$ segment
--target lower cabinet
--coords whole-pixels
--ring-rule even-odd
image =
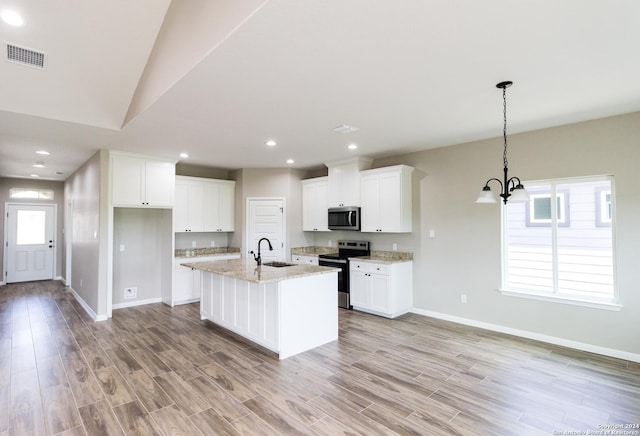
[[[413,261],[393,263],[381,263],[362,261],[350,261],[350,292],[351,304],[354,309],[390,318],[394,318],[408,312],[412,307],[413,282],[412,277]]]
[[[262,284],[237,280],[233,278],[215,274],[203,273],[201,312],[201,317],[212,321],[260,344],[275,351],[279,351],[279,313],[278,309],[279,283],[275,282]]]
[[[291,256],[292,263],[301,264],[314,265],[318,266],[319,262],[318,256],[295,255],[294,255]]]
[[[202,270],[201,274],[202,298],[200,308],[201,319],[207,319],[277,353],[280,360],[338,339],[337,280],[337,272],[282,279],[282,281],[261,283],[247,281]]]
[[[201,294],[200,271],[194,270],[190,268],[182,266],[181,263],[187,263],[235,259],[240,258],[240,253],[234,254],[202,257],[174,258],[173,283],[172,291],[170,301],[164,301],[171,306],[196,302],[200,300]]]

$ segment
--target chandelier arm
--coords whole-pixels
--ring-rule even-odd
[[[497,181],[500,185],[500,192],[502,193],[504,190],[504,186],[502,181],[497,178],[491,178],[485,183],[485,187],[489,187],[489,182],[493,181]]]
[[[519,177],[514,176],[510,178],[509,178],[507,182],[507,185],[510,190],[514,189],[516,186],[521,185],[522,185],[521,179],[520,181]],[[516,182],[517,180],[517,184]]]

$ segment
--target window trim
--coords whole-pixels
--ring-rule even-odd
[[[556,190],[558,185],[569,183],[574,183],[604,181],[610,181],[609,189],[601,188],[596,188],[595,192],[606,191],[611,194],[611,214],[612,228],[611,235],[613,266],[612,264],[613,293],[611,299],[586,299],[557,293],[556,251],[556,231],[558,227],[564,226],[559,223],[555,226],[551,226],[553,234],[554,278],[554,293],[543,293],[538,291],[522,289],[511,289],[506,286],[508,282],[508,240],[506,232],[507,226],[507,205],[501,203],[501,255],[502,283],[498,291],[504,296],[516,297],[521,298],[600,309],[616,311],[620,311],[624,306],[620,303],[617,281],[617,249],[615,228],[613,224],[615,220],[615,190],[614,175],[606,175],[539,180],[525,181],[524,186],[547,183],[552,185],[551,196]],[[527,202],[526,218],[528,221],[529,213]],[[596,214],[599,214],[599,209],[596,209]],[[552,209],[556,206],[552,203]],[[567,215],[569,211],[565,208]]]
[[[563,295],[544,294],[533,291],[507,289],[502,287],[497,290],[503,295],[508,296],[543,301],[579,306],[593,308],[615,311],[620,311],[624,306],[616,301],[610,302],[606,301],[590,300],[567,297]]]

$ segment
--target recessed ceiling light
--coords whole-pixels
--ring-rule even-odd
[[[24,21],[22,17],[15,11],[6,9],[8,10],[3,10],[0,14],[0,16],[4,22],[12,26],[18,27],[23,25]]]
[[[44,155],[50,155],[50,152],[49,152],[45,150],[40,150],[36,151],[37,154]]]
[[[266,143],[267,146],[272,147],[278,144],[273,140],[268,140]]]
[[[36,162],[33,166],[33,167],[40,168],[45,168],[45,166],[43,162]]]
[[[289,159],[285,162],[288,164],[293,164],[295,161],[293,159]]]
[[[189,154],[187,153],[183,153],[185,152],[179,154],[180,158],[188,158],[189,156]]]
[[[353,150],[357,149],[359,147],[355,144],[353,143],[348,145],[348,149]]]

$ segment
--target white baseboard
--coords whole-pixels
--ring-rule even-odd
[[[416,314],[479,328],[526,338],[557,345],[607,356],[636,362],[640,362],[640,354],[637,354],[619,350],[565,339],[561,338],[508,327],[455,316],[442,313],[413,308],[410,312]]]
[[[155,298],[143,300],[137,300],[129,302],[113,304],[111,309],[117,309],[137,306],[156,303],[162,302],[162,298],[158,297],[159,298]]]
[[[69,285],[69,289],[74,297],[94,321],[103,321],[108,319],[108,315],[97,315],[93,310],[75,290]]]

